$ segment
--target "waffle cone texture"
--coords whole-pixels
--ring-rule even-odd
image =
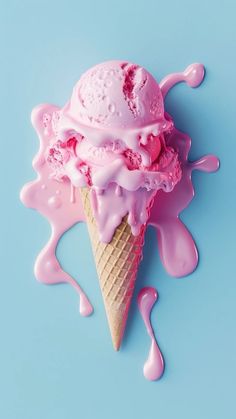
[[[146,226],[142,226],[139,236],[134,237],[127,221],[127,216],[123,218],[121,224],[117,227],[111,242],[107,244],[100,241],[99,234],[90,201],[90,188],[81,188],[80,193],[85,215],[97,272],[104,303],[114,349],[119,350],[122,340],[127,320],[130,305],[133,293],[138,269],[142,256],[142,251]]]

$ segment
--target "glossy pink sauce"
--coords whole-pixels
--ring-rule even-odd
[[[151,344],[149,354],[143,368],[143,371],[145,378],[152,381],[157,380],[161,377],[164,371],[164,360],[156,340],[151,323],[150,317],[152,309],[158,297],[158,294],[155,288],[149,287],[145,287],[139,292],[137,302],[138,300],[138,307],[142,317],[148,334],[151,340]]]
[[[190,233],[184,224],[179,218],[179,214],[189,205],[194,196],[194,190],[191,177],[193,170],[198,170],[206,172],[212,172],[217,170],[219,166],[219,160],[214,155],[207,155],[194,162],[188,161],[188,156],[191,144],[190,137],[182,133],[175,128],[172,133],[166,136],[167,145],[171,145],[178,151],[182,169],[182,178],[171,193],[165,193],[162,191],[158,191],[155,197],[149,220],[149,224],[156,228],[157,235],[157,239],[160,256],[163,264],[168,273],[173,276],[178,277],[184,276],[189,274],[196,268],[198,261],[198,254],[195,243]]]
[[[38,175],[37,179],[25,185],[21,192],[21,199],[26,206],[37,210],[47,219],[51,227],[51,237],[36,259],[34,271],[37,280],[46,284],[54,284],[66,282],[72,285],[80,295],[80,311],[81,315],[86,316],[90,315],[93,310],[91,303],[75,279],[63,270],[56,256],[56,249],[59,241],[64,232],[66,231],[79,221],[83,221],[84,217],[79,192],[72,187],[69,181],[59,182],[54,180],[50,177],[51,171],[44,157],[50,137],[50,132],[48,132],[46,122],[42,126],[43,115],[48,115],[57,108],[52,106],[47,106],[43,105],[37,108],[37,112],[32,115],[32,122],[38,134],[40,142],[40,149],[33,161],[33,166]]]

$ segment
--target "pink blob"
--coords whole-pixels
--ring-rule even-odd
[[[151,311],[158,297],[158,294],[155,288],[149,287],[145,287],[139,292],[138,297],[138,304],[139,310],[143,319],[147,332],[151,339],[151,345],[148,357],[144,365],[143,371],[145,378],[152,381],[157,380],[163,375],[164,369],[164,362],[163,357],[156,341],[156,340],[151,323],[150,317]]]
[[[51,170],[44,157],[49,146],[52,136],[52,116],[58,109],[57,107],[48,105],[40,105],[32,112],[32,122],[38,134],[40,141],[40,147],[39,152],[34,159],[33,166],[39,176],[36,180],[25,185],[21,192],[21,201],[28,207],[36,209],[47,218],[51,226],[51,236],[48,242],[37,257],[34,270],[37,280],[46,284],[53,284],[65,282],[70,283],[80,295],[80,312],[82,316],[87,316],[91,314],[93,310],[92,306],[85,294],[77,282],[67,273],[61,267],[56,256],[56,249],[61,236],[76,223],[80,221],[84,221],[84,216],[79,194],[77,190],[71,189],[70,181],[66,180],[59,182],[55,180],[51,177]]]

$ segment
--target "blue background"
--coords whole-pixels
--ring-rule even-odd
[[[3,199],[1,203],[0,360],[0,418],[5,419],[144,418],[179,419],[230,419],[235,417],[236,338],[235,333],[236,296],[235,263],[236,212],[234,160],[236,107],[235,102],[236,29],[235,22],[235,1],[200,0],[160,1],[98,1],[93,5],[91,1],[0,1],[0,34],[1,56],[0,74],[1,98],[1,187]],[[196,196],[190,207],[181,216],[195,237],[200,253],[200,262],[197,270],[188,278],[174,279],[166,274],[159,260],[153,229],[148,230],[143,262],[137,280],[137,291],[144,285],[156,286],[161,296],[153,311],[152,318],[157,337],[166,361],[165,374],[159,382],[151,383],[143,378],[142,367],[149,348],[149,341],[134,299],[123,347],[119,353],[113,352],[85,225],[77,225],[65,235],[58,248],[58,255],[63,267],[76,277],[90,297],[95,307],[95,314],[89,318],[80,318],[78,310],[78,295],[67,285],[48,287],[36,282],[33,273],[34,259],[49,237],[49,225],[39,214],[24,207],[19,200],[19,192],[23,184],[36,177],[30,163],[38,148],[38,141],[30,123],[30,111],[37,103],[46,102],[63,105],[70,95],[73,85],[83,72],[92,65],[110,59],[122,59],[134,61],[144,66],[159,80],[168,73],[181,70],[193,62],[203,62],[208,70],[205,81],[199,89],[193,90],[184,85],[178,85],[169,95],[166,102],[167,109],[174,117],[178,127],[192,136],[191,158],[195,159],[209,152],[217,154],[221,160],[221,170],[215,174],[194,173]]]

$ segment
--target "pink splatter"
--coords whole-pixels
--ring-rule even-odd
[[[47,218],[51,226],[51,236],[48,242],[37,257],[34,270],[37,280],[46,284],[53,284],[66,282],[72,285],[80,295],[80,311],[81,315],[86,316],[90,315],[93,310],[92,306],[87,297],[75,279],[62,269],[56,257],[56,249],[61,236],[76,223],[80,221],[84,221],[84,216],[78,190],[74,190],[71,197],[71,185],[69,181],[65,179],[59,183],[50,176],[51,170],[44,157],[48,147],[52,138],[52,131],[51,126],[53,113],[59,109],[55,106],[41,105],[34,110],[32,116],[32,122],[38,134],[40,141],[40,149],[33,161],[33,166],[38,175],[36,180],[25,185],[21,192],[21,198],[24,204],[29,207],[38,210],[41,214]]]

